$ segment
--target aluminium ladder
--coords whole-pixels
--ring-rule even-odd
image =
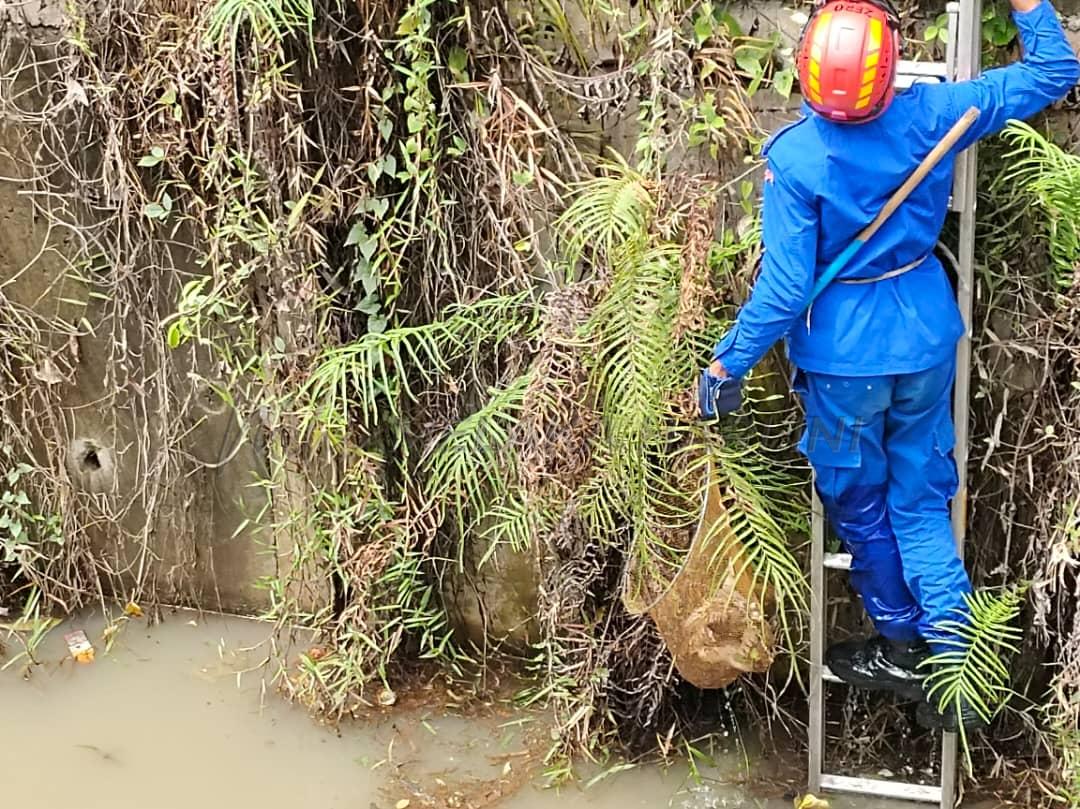
[[[846,554],[826,554],[824,548],[826,518],[815,490],[812,495],[811,562],[811,629],[809,719],[809,792],[816,793],[823,791],[844,792],[938,804],[941,809],[955,808],[957,735],[943,734],[940,786],[930,786],[896,781],[833,775],[823,771],[825,735],[824,712],[824,682],[841,682],[824,666],[826,605],[826,569],[848,570],[852,559]],[[962,556],[967,517],[968,408],[976,194],[976,147],[972,146],[957,158],[950,208],[959,215],[959,236],[956,257],[958,303],[966,330],[958,346],[953,410],[956,439],[954,452],[959,480],[958,491],[951,504],[951,518],[958,549]],[[948,3],[948,33],[945,63],[900,61],[896,86],[903,89],[917,82],[972,79],[979,73],[981,48],[981,0],[963,0]]]

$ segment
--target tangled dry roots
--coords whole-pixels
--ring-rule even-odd
[[[253,11],[222,22],[222,4],[175,0],[67,5],[62,30],[49,43],[29,45],[14,17],[4,17],[1,102],[4,124],[19,136],[5,139],[4,176],[24,178],[22,191],[50,232],[40,253],[21,257],[22,274],[47,266],[51,287],[72,283],[71,307],[47,313],[15,279],[0,286],[0,360],[5,461],[34,460],[22,483],[39,512],[61,520],[1,576],[4,588],[32,583],[61,611],[112,591],[136,601],[213,599],[193,589],[190,572],[207,562],[191,538],[210,535],[216,475],[253,446],[265,499],[255,515],[273,528],[257,540],[286,549],[273,590],[275,616],[322,629],[333,653],[319,656],[310,679],[288,679],[287,687],[325,713],[338,714],[389,660],[436,648],[440,637],[417,638],[363,602],[401,595],[386,582],[407,581],[404,609],[432,603],[427,588],[443,574],[450,509],[427,498],[419,459],[476,405],[477,393],[532,365],[536,373],[513,438],[521,489],[533,497],[569,501],[542,545],[546,575],[543,621],[569,672],[605,693],[595,721],[647,726],[666,708],[675,679],[652,623],[610,608],[623,575],[620,546],[584,547],[572,494],[594,465],[598,417],[576,328],[595,306],[600,279],[566,285],[537,255],[537,238],[563,206],[566,184],[587,175],[591,164],[557,116],[593,121],[622,114],[643,91],[676,104],[694,80],[691,60],[671,35],[649,44],[647,73],[622,65],[601,75],[567,67],[567,51],[538,47],[502,3],[470,3],[467,27],[455,10],[430,0],[314,4],[309,29],[294,20],[275,28]],[[310,380],[345,348],[389,325],[422,327],[475,300],[524,292],[543,320],[535,343],[526,335],[441,364],[436,379],[424,368],[393,367],[401,395],[378,427],[313,408]],[[726,51],[712,80],[734,124],[725,136],[737,147],[754,124],[740,100]],[[702,326],[692,295],[701,288],[710,206],[695,215],[695,248],[687,253],[686,328]],[[82,443],[73,458],[73,420],[93,413],[100,445]],[[193,436],[211,422],[222,426],[216,453],[199,454]],[[434,634],[443,620],[429,610],[410,614]],[[377,309],[371,309],[371,265],[379,262]],[[537,282],[553,289],[540,309]],[[82,461],[113,471],[87,475]],[[312,685],[327,673],[333,689]],[[607,685],[590,673],[608,670]]]
[[[216,476],[248,446],[259,460],[267,543],[297,549],[272,584],[275,617],[320,629],[328,650],[286,686],[326,714],[338,715],[399,662],[423,654],[457,665],[432,588],[459,554],[450,525],[461,512],[430,496],[424,460],[490,389],[533,371],[505,445],[496,448],[530,507],[554,512],[532,541],[543,576],[539,608],[538,688],[556,705],[567,751],[609,740],[655,742],[684,720],[672,658],[651,620],[621,608],[631,531],[620,521],[600,544],[590,539],[578,494],[605,458],[592,351],[579,334],[613,279],[543,259],[550,224],[565,205],[568,186],[594,170],[581,145],[629,110],[670,117],[647,145],[660,156],[683,145],[688,94],[706,92],[727,126],[713,135],[724,180],[739,179],[747,137],[758,129],[728,40],[722,33],[697,48],[677,36],[687,17],[640,18],[658,26],[635,63],[588,65],[569,42],[550,44],[557,20],[527,27],[501,2],[446,4],[429,0],[317,2],[309,18],[277,30],[252,16],[220,22],[222,4],[181,0],[68,3],[63,31],[31,46],[11,14],[0,23],[0,120],[4,129],[0,210],[32,203],[35,220],[5,220],[4,241],[17,274],[0,284],[0,467],[19,470],[15,487],[27,495],[29,540],[0,566],[0,599],[32,586],[63,612],[110,591],[135,600],[207,600],[192,589],[189,572],[206,562],[189,538],[210,534]],[[980,242],[983,255],[979,342],[972,551],[979,581],[1031,580],[1029,660],[1055,660],[1053,673],[1031,670],[1031,693],[1051,692],[1050,723],[1062,738],[1074,733],[1080,710],[1080,625],[1076,608],[1080,489],[1079,292],[1049,287],[1022,228],[989,215]],[[652,166],[661,215],[653,236],[679,241],[676,309],[670,334],[692,357],[716,301],[739,300],[748,274],[719,279],[707,256],[717,228],[733,210],[719,177],[669,176]],[[461,308],[497,297],[529,312],[479,347],[455,335],[443,356],[400,349],[417,333],[436,333]],[[1065,782],[1079,779],[1075,752],[1027,759]],[[662,404],[665,418],[687,421],[693,402],[682,389]],[[191,437],[212,422],[220,427],[215,453],[199,454]],[[329,375],[342,400],[313,397],[317,375]],[[1023,727],[1030,748],[1049,750],[1048,735]],[[770,712],[783,711],[766,681],[755,681]],[[790,439],[790,421],[781,415],[761,425]],[[357,379],[378,381],[377,403],[364,398]],[[90,419],[98,444],[74,430]],[[39,304],[62,287],[57,311]],[[1005,217],[1009,206],[981,206]]]

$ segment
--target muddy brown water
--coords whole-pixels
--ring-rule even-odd
[[[0,673],[0,806],[66,809],[378,809],[441,807],[497,806],[506,809],[657,809],[790,808],[790,800],[758,798],[735,785],[755,767],[742,752],[733,753],[691,780],[685,766],[639,766],[613,774],[591,786],[544,788],[539,778],[524,778],[526,740],[540,726],[542,714],[499,710],[471,719],[439,710],[413,708],[331,729],[317,723],[302,709],[283,700],[270,685],[271,671],[258,665],[266,656],[267,625],[241,619],[173,612],[152,629],[130,620],[106,654],[101,643],[102,618],[86,618],[53,631],[36,651],[40,663],[25,680],[17,664]],[[78,666],[68,656],[62,633],[82,627],[98,648],[92,664]],[[897,809],[892,802],[832,798],[832,809]],[[8,658],[19,646],[7,641]]]

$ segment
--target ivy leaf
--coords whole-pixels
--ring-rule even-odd
[[[169,325],[166,336],[167,344],[170,349],[176,349],[183,342],[184,338],[181,322],[178,320]]]
[[[375,315],[380,311],[381,304],[377,296],[373,293],[369,293],[355,306],[356,310],[364,314]]]
[[[381,220],[386,214],[389,208],[389,200],[385,198],[379,198],[371,202],[370,209],[377,218]]]
[[[163,147],[155,146],[150,149],[150,154],[144,156],[138,161],[138,165],[142,167],[153,167],[161,163],[165,156],[165,152]]]
[[[759,76],[763,73],[763,64],[762,66],[763,55],[760,48],[746,47],[739,50],[735,57],[736,63],[742,71],[748,75],[755,78]]]
[[[368,332],[374,334],[380,334],[384,332],[388,323],[387,318],[379,315],[375,315],[368,318]]]
[[[467,63],[467,55],[463,48],[459,46],[454,46],[450,51],[448,59],[448,65],[451,70],[457,72],[465,71]]]
[[[726,11],[721,11],[718,16],[720,22],[725,26],[730,37],[735,38],[743,36],[743,32],[741,27],[733,15]]]
[[[357,244],[368,235],[366,229],[362,222],[358,222],[353,225],[348,234],[345,244],[345,246],[351,246]]]
[[[794,79],[794,72],[789,68],[785,68],[776,73],[773,78],[773,88],[782,96],[786,99],[790,97],[792,91]]]
[[[702,14],[695,20],[693,28],[696,42],[699,46],[709,39],[713,33],[713,24],[708,15]]]
[[[378,291],[379,285],[379,279],[371,263],[362,257],[359,257],[353,264],[350,283],[354,286],[359,282],[363,286],[365,294],[365,301],[371,302],[373,300],[377,301],[374,294]]]
[[[468,149],[468,143],[464,139],[457,135],[454,135],[452,139],[452,145],[447,150],[447,154],[452,157],[458,157],[464,155]]]
[[[753,77],[746,91],[747,95],[752,97],[756,93],[760,87],[764,76],[764,72],[763,70]]]
[[[369,236],[369,237],[357,243],[359,248],[365,260],[370,261],[378,246],[378,240],[373,236]]]
[[[143,206],[143,214],[150,219],[159,220],[164,220],[169,212],[158,202],[150,202]]]
[[[448,57],[448,67],[455,79],[460,82],[466,82],[469,78],[467,71],[468,56],[464,49],[458,46],[454,46],[451,50]]]
[[[388,141],[392,135],[393,127],[393,121],[387,117],[379,121],[378,127],[380,135],[384,141]]]
[[[420,18],[416,11],[410,10],[400,20],[396,33],[397,36],[405,37],[415,33],[419,26],[420,22]]]

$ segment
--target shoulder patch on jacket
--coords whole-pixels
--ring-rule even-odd
[[[803,115],[794,121],[783,126],[774,132],[766,141],[762,149],[762,157],[767,157],[770,150],[779,138],[809,120],[807,116]]]

